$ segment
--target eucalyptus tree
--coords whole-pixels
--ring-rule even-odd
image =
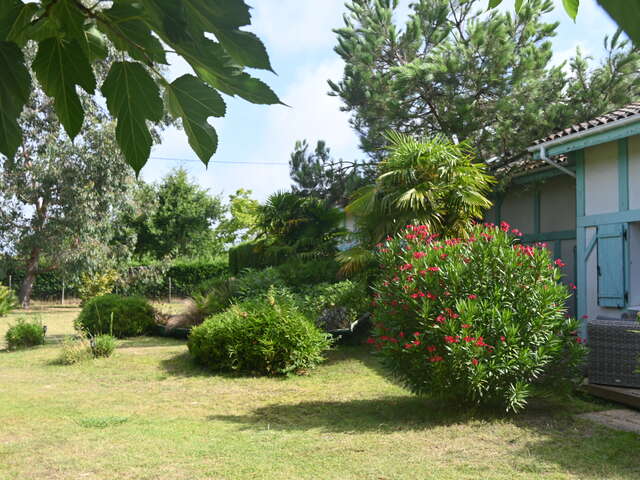
[[[118,227],[115,221],[120,208],[126,200],[134,176],[117,150],[114,123],[100,106],[87,97],[81,97],[85,114],[85,127],[73,142],[62,132],[51,100],[38,89],[31,93],[29,101],[20,118],[20,125],[24,135],[15,155],[8,158],[0,158],[0,249],[21,261],[24,266],[25,276],[19,292],[19,298],[22,306],[28,306],[33,286],[38,276],[46,271],[59,270],[70,272],[104,265],[128,254],[128,247],[122,244],[114,245],[110,241]]]

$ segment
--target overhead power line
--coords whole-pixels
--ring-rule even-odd
[[[214,160],[209,163],[210,167],[217,164],[232,165],[264,165],[268,166],[275,165],[284,165],[288,166],[290,164],[287,162],[270,162],[248,161],[232,161]],[[184,158],[174,157],[167,157],[151,156],[150,159],[156,160],[169,161],[173,161],[195,163],[201,163],[201,161],[197,159]]]

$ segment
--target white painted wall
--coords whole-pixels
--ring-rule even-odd
[[[629,209],[640,209],[640,135],[629,137],[628,142],[629,156],[628,158],[629,162]]]
[[[618,153],[617,142],[609,142],[585,149],[585,215],[589,215],[618,212],[618,178],[617,169]]]

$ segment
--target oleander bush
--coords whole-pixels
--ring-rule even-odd
[[[10,350],[30,347],[44,344],[45,340],[45,328],[40,321],[27,320],[22,318],[19,318],[16,323],[9,327],[5,335],[8,349]]]
[[[378,246],[378,259],[384,276],[375,286],[374,332],[369,341],[380,354],[386,367],[411,390],[420,394],[432,394],[475,404],[500,404],[512,411],[523,409],[536,384],[566,385],[576,376],[585,351],[581,338],[574,336],[578,321],[568,317],[565,302],[569,296],[568,290],[559,281],[563,262],[559,259],[552,261],[545,245],[525,246],[517,240],[519,232],[504,222],[498,227],[490,224],[473,226],[464,238],[439,239],[424,226],[408,226],[402,233]]]
[[[0,317],[5,316],[20,305],[18,305],[18,300],[14,292],[9,288],[5,286],[0,285]]]
[[[327,334],[323,332],[300,311],[292,294],[282,289],[270,288],[266,294],[249,298],[240,303],[234,304],[226,311],[210,317],[200,325],[192,329],[188,342],[189,351],[198,362],[214,370],[261,375],[280,375],[305,373],[323,360],[323,352],[330,347],[331,341]]]
[[[75,323],[76,329],[83,331],[93,336],[108,333],[116,337],[121,338],[142,335],[150,333],[154,325],[155,311],[148,301],[141,297],[127,297],[114,294],[108,294],[88,300],[84,305]]]

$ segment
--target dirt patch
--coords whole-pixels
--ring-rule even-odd
[[[577,415],[578,418],[586,419],[613,429],[632,432],[640,434],[640,412],[627,409],[614,409],[605,411],[585,413]]]

